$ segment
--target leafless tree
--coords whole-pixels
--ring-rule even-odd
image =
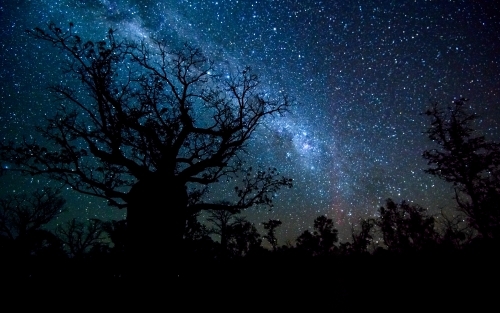
[[[95,248],[103,243],[104,238],[104,233],[103,222],[98,219],[89,219],[87,223],[78,221],[75,217],[66,223],[59,225],[56,230],[56,233],[67,249],[71,258],[81,258],[93,248]]]
[[[0,200],[0,248],[10,250],[9,254],[23,255],[21,256],[35,255],[46,248],[53,248],[58,249],[58,245],[57,238],[49,231],[42,227],[50,222],[59,214],[63,211],[65,200],[60,196],[59,192],[49,188],[45,188],[37,190],[30,194],[24,193],[14,194],[10,194]]]
[[[186,44],[176,50],[169,49],[168,44],[160,40],[133,42],[119,40],[113,30],[109,30],[105,40],[95,42],[83,40],[75,31],[72,22],[66,31],[51,22],[46,29],[38,28],[26,31],[32,40],[45,41],[62,52],[61,65],[65,78],[49,88],[59,101],[54,114],[44,125],[35,129],[45,138],[45,142],[24,141],[20,143],[6,142],[0,145],[1,158],[14,165],[15,170],[32,175],[44,175],[61,182],[78,192],[106,199],[110,205],[126,209],[131,252],[143,256],[156,250],[162,255],[149,255],[148,259],[163,259],[164,253],[157,248],[163,245],[178,251],[187,217],[200,210],[219,208],[204,200],[210,185],[227,181],[235,187],[235,201],[225,209],[243,209],[256,205],[272,205],[273,194],[283,186],[291,186],[291,179],[280,176],[274,168],[254,171],[246,167],[244,160],[248,144],[257,128],[264,120],[286,112],[291,101],[283,94],[273,98],[261,91],[259,78],[248,67],[229,77],[218,75],[214,64],[199,49]]]
[[[42,188],[30,194],[23,193],[19,194],[10,194],[0,200],[0,235],[8,238],[11,240],[24,236],[33,231],[37,230],[54,219],[58,214],[62,212],[65,201],[58,192],[48,188]]]

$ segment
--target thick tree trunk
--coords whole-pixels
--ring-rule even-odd
[[[179,270],[182,238],[186,222],[187,192],[183,184],[176,183],[175,179],[166,179],[158,175],[152,175],[150,179],[142,180],[134,185],[129,193],[127,213],[129,273],[133,278],[164,279],[177,276]]]

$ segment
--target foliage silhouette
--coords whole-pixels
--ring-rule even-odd
[[[104,238],[105,240],[103,222],[98,219],[89,219],[86,223],[78,221],[75,217],[66,223],[58,226],[56,230],[56,234],[67,249],[70,257],[77,258],[82,258],[92,250],[97,251],[102,250],[103,246],[108,246],[103,243]]]
[[[404,253],[418,251],[432,247],[438,240],[438,234],[434,227],[435,218],[431,216],[428,216],[425,209],[416,204],[411,204],[403,200],[400,204],[395,203],[392,199],[387,199],[386,203],[386,207],[380,207],[379,212],[380,216],[374,221],[381,230],[384,242],[390,252]]]
[[[53,85],[50,89],[61,102],[53,117],[48,118],[46,126],[35,128],[48,143],[25,140],[18,145],[12,142],[0,144],[1,158],[15,165],[15,170],[32,175],[46,175],[69,186],[75,191],[105,199],[113,206],[127,209],[130,253],[141,259],[158,260],[159,267],[166,257],[159,247],[169,245],[171,251],[179,251],[187,218],[200,210],[210,209],[212,204],[202,202],[209,186],[225,179],[234,182],[235,200],[227,209],[243,209],[256,205],[272,206],[273,196],[278,189],[291,186],[291,179],[279,175],[276,169],[256,170],[246,168],[243,159],[249,141],[257,128],[266,118],[285,113],[291,103],[285,95],[272,99],[259,89],[260,79],[247,67],[227,79],[217,75],[214,64],[198,49],[186,44],[176,50],[170,50],[167,43],[160,40],[136,42],[120,41],[112,29],[102,41],[86,41],[76,34],[72,22],[66,32],[51,22],[46,29],[37,28],[27,31],[28,36],[34,40],[46,41],[64,53],[60,63],[68,83]],[[80,88],[72,88],[72,83],[80,84]]]
[[[200,240],[204,240],[209,238],[211,232],[206,225],[201,223],[198,221],[199,213],[195,213],[197,214],[194,214],[188,218],[185,230],[184,237],[185,240],[195,241]]]
[[[321,215],[314,220],[314,230],[312,233],[308,230],[304,231],[297,239],[297,248],[313,256],[327,256],[333,254],[337,249],[336,244],[338,241],[338,230],[334,228],[333,220]]]
[[[454,184],[458,207],[467,217],[469,225],[477,230],[482,237],[498,238],[500,229],[500,143],[488,141],[473,128],[474,121],[479,117],[467,109],[467,99],[462,98],[454,101],[450,106],[444,108],[436,102],[424,113],[431,119],[431,124],[426,133],[431,141],[436,143],[438,147],[424,151],[423,156],[428,162],[429,168],[425,171]]]
[[[65,200],[61,197],[59,192],[49,188],[35,190],[32,194],[10,194],[0,200],[0,237],[2,250],[9,249],[10,253],[5,253],[5,255],[14,254],[20,256],[26,256],[39,254],[48,249],[58,250],[59,246],[57,240],[52,233],[41,228],[50,222],[59,214],[63,211]]]
[[[207,220],[209,222],[213,225],[210,229],[210,233],[218,235],[220,239],[220,251],[223,257],[228,257],[228,244],[230,237],[232,223],[234,223],[235,213],[225,210],[210,210]]]
[[[261,236],[258,232],[254,224],[246,220],[242,217],[238,217],[232,227],[231,231],[232,235],[229,243],[229,247],[232,252],[232,255],[238,257],[244,257],[261,250],[262,246],[261,247],[262,241]]]
[[[187,263],[187,260],[213,260],[213,259],[217,252],[217,246],[211,237],[211,229],[204,224],[198,221],[199,213],[196,213],[188,218],[185,230],[183,247],[184,251],[183,255],[186,260],[182,263]]]
[[[260,235],[253,224],[249,222],[243,217],[238,217],[237,214],[226,210],[210,210],[207,220],[209,222],[213,225],[210,229],[210,233],[218,235],[220,238],[220,255],[222,258],[243,257],[251,251],[259,249],[261,246],[261,242]]]
[[[355,232],[353,227],[351,231],[352,233],[352,243],[350,248],[350,252],[356,254],[365,254],[369,253],[369,247],[373,240],[373,236],[372,235],[373,229],[376,225],[374,219],[362,219],[360,225],[360,229],[358,233]]]
[[[113,220],[111,221],[105,222],[102,224],[102,228],[112,242],[112,247],[110,248],[110,252],[118,256],[125,256],[128,239],[127,228],[127,220],[121,220],[117,221]]]
[[[276,228],[280,226],[283,223],[279,220],[270,219],[268,222],[263,222],[264,229],[265,229],[269,232],[263,237],[271,244],[273,251],[276,251],[278,243],[278,241],[275,235]]]
[[[441,237],[439,241],[441,246],[449,250],[461,250],[466,246],[470,244],[473,239],[476,232],[468,226],[465,222],[465,217],[461,215],[455,215],[450,217],[442,212],[441,213],[437,220],[439,226],[441,226],[440,228]]]

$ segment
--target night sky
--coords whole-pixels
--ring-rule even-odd
[[[263,1],[204,1],[61,0],[57,1],[0,1],[0,134],[2,139],[20,140],[25,136],[37,136],[32,129],[54,113],[54,102],[46,87],[63,79],[59,65],[62,55],[46,43],[28,38],[23,31],[53,21],[64,27],[71,21],[75,23],[77,33],[85,39],[102,40],[111,26],[121,38],[136,39],[163,38],[175,45],[185,41],[199,47],[220,66],[241,67],[248,65],[258,74],[267,93],[274,94],[284,91],[296,101],[289,115],[266,121],[255,135],[250,146],[249,162],[278,168],[281,173],[294,179],[294,188],[278,193],[273,210],[250,210],[244,213],[251,221],[260,222],[273,218],[282,219],[283,225],[277,230],[282,242],[296,238],[305,228],[312,227],[314,218],[322,214],[333,219],[342,234],[341,241],[347,240],[348,230],[360,217],[373,215],[389,196],[397,201],[405,199],[424,206],[434,213],[454,207],[452,186],[422,172],[426,165],[421,152],[434,146],[422,133],[430,123],[421,114],[432,101],[447,103],[460,96],[468,97],[474,111],[481,115],[478,126],[489,139],[498,140],[500,136],[500,5],[498,1]],[[64,195],[68,201],[68,211],[59,220],[76,216],[82,218],[121,219],[126,212],[107,206],[103,201],[67,190]],[[9,173],[1,178],[1,194],[26,191],[49,184],[43,177],[26,178]]]

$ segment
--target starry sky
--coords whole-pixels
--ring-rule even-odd
[[[498,98],[500,91],[500,5],[497,1],[387,1],[221,0],[217,1],[197,0],[139,1],[135,0],[25,0],[0,2],[0,134],[2,139],[20,140],[24,136],[36,136],[32,129],[54,113],[54,102],[46,87],[63,79],[60,70],[61,54],[43,42],[33,41],[24,34],[25,30],[53,21],[62,26],[74,21],[77,34],[88,39],[101,40],[111,26],[121,38],[134,39],[162,38],[175,45],[186,41],[199,47],[218,64],[235,68],[250,65],[259,76],[266,92],[273,94],[284,91],[296,101],[290,113],[280,118],[266,120],[252,139],[248,162],[277,167],[281,173],[294,179],[294,188],[278,193],[273,210],[250,210],[243,214],[256,223],[276,217],[284,224],[277,230],[282,242],[295,238],[304,230],[312,226],[314,218],[324,213],[333,220],[341,232],[341,241],[347,239],[351,225],[361,217],[372,216],[388,197],[398,201],[405,199],[424,206],[434,213],[443,208],[450,210],[454,206],[451,186],[423,172],[426,165],[421,152],[433,146],[423,133],[429,124],[421,114],[432,101],[449,102],[460,96],[468,97],[474,111],[481,115],[478,126],[490,140],[500,139],[500,107]],[[109,207],[100,200],[67,190],[63,193],[68,201],[68,210],[61,219],[76,216],[82,218],[121,219],[125,212]],[[11,173],[1,177],[2,194],[26,191],[49,184],[43,177],[21,178]]]

